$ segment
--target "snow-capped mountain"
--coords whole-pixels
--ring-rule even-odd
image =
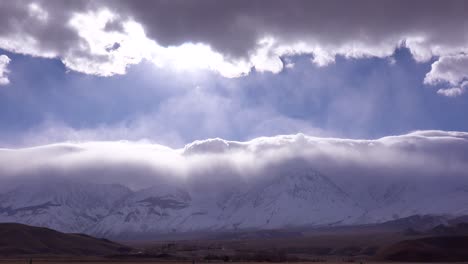
[[[19,185],[0,195],[0,222],[16,222],[39,226],[44,226],[67,232],[83,232],[99,236],[116,237],[204,231],[248,230],[306,226],[346,225],[381,222],[421,214],[450,215],[462,215],[468,213],[468,188],[448,182],[444,184],[428,183],[423,185],[413,181],[388,180],[379,184],[371,183],[342,184],[314,170],[299,167],[295,169],[272,171],[271,175],[239,186],[228,192],[223,188],[222,195],[198,191],[189,184],[173,184],[165,183],[138,190],[132,190],[117,184],[100,184],[61,180],[55,181],[31,182]]]
[[[295,226],[352,223],[355,218],[363,213],[363,209],[352,200],[349,195],[327,178],[317,172],[309,170],[295,170],[279,173],[276,177],[258,182],[248,189],[235,195],[224,205],[224,209],[220,217],[227,224],[226,228],[279,228],[287,226]]]
[[[114,207],[119,205],[132,192],[127,188],[120,185],[103,185],[61,180],[63,181],[46,181],[42,182],[36,181],[22,184],[11,190],[0,195],[0,222],[15,222],[38,226],[50,227],[57,230],[69,232],[82,232],[91,226],[101,221]]]
[[[468,191],[464,185],[442,182],[444,181],[434,181],[428,180],[423,183],[405,181],[391,183],[383,186],[381,191],[373,194],[374,203],[367,211],[359,221],[367,223],[378,223],[415,215],[429,215],[433,214],[440,215],[464,215],[468,213]]]
[[[239,229],[279,228],[287,226],[296,226],[353,223],[358,216],[365,212],[342,190],[327,178],[314,171],[296,171],[288,173],[281,173],[269,180],[263,180],[244,190],[231,193],[230,197],[224,200],[210,202],[203,199],[203,194],[192,193],[167,185],[157,186],[139,191],[128,197],[122,205],[116,208],[90,231],[95,234],[106,235],[202,231],[234,230]]]
[[[204,215],[204,213],[199,211],[193,201],[191,196],[186,190],[166,184],[163,184],[135,192],[119,205],[114,208],[104,219],[89,230],[93,233],[103,235],[137,234],[150,233],[168,233],[178,231],[189,231],[193,225],[195,229],[207,227],[204,225],[200,226],[196,226],[196,217]]]

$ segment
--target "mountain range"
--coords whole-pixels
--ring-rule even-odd
[[[365,182],[349,184],[335,180],[315,170],[302,168],[276,171],[268,177],[214,193],[199,190],[190,184],[177,184],[163,183],[140,189],[131,189],[119,184],[104,184],[70,180],[47,180],[22,182],[0,194],[0,222],[13,222],[52,228],[64,232],[85,233],[102,237],[147,237],[159,234],[175,234],[191,232],[208,232],[246,230],[262,230],[295,227],[312,227],[357,225],[379,223],[415,215],[444,215],[454,217],[467,214],[468,189],[455,183],[437,184],[410,182],[395,179],[382,182],[377,185]]]

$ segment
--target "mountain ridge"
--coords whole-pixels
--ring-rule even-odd
[[[447,211],[462,212],[458,204],[450,204],[452,196],[458,200],[468,196],[466,191],[448,195],[444,192],[451,192],[451,188],[439,188],[433,198],[446,197],[439,206],[429,207],[437,202],[426,201],[425,196],[433,192],[433,188],[408,185],[404,182],[390,183],[381,196],[375,199],[375,204],[371,206],[362,205],[353,193],[327,176],[312,169],[297,168],[277,171],[269,177],[233,190],[230,194],[214,200],[212,194],[195,191],[187,185],[163,183],[139,190],[133,190],[118,184],[105,184],[70,181],[24,183],[7,192],[0,194],[0,222],[14,222],[47,227],[66,232],[79,232],[106,237],[123,237],[153,234],[169,234],[199,232],[215,232],[245,230],[266,230],[306,226],[312,227],[374,224],[415,215],[447,215]],[[361,186],[362,191],[369,186]],[[445,203],[451,207],[441,207]]]

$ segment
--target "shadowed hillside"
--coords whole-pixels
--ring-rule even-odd
[[[384,249],[378,254],[378,258],[383,260],[394,261],[428,262],[435,262],[442,261],[447,262],[468,261],[468,236],[443,236],[439,237],[430,237],[412,240],[407,240],[399,242]]]
[[[48,228],[36,227],[21,224],[11,223],[0,223],[0,255],[5,256],[30,255],[84,255],[99,256],[122,253],[129,252],[132,248],[104,239],[100,239],[82,234],[68,234],[59,232]]]

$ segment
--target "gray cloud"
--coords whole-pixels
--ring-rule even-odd
[[[13,4],[9,1],[0,1],[1,10],[0,48],[36,56],[59,57],[70,69],[86,73],[106,76],[125,73],[127,66],[146,59],[162,67],[198,67],[215,70],[228,77],[243,76],[253,67],[260,71],[280,72],[284,66],[281,57],[297,54],[311,54],[314,62],[320,65],[331,63],[337,55],[353,58],[359,58],[373,56],[382,58],[391,56],[396,48],[403,46],[408,47],[417,61],[427,61],[433,57],[440,57],[441,63],[445,63],[448,58],[463,56],[467,53],[468,34],[464,29],[468,26],[466,2],[461,0],[441,1],[394,1],[386,0],[376,1],[362,0],[344,3],[340,1],[269,1],[267,5],[262,1],[247,1],[223,2],[211,0],[203,1],[76,1],[71,2],[51,1],[18,1]],[[444,67],[464,78],[468,75],[462,68]],[[119,43],[120,48],[111,53],[105,51],[115,43]],[[144,34],[138,30],[139,24],[144,28]],[[200,44],[187,46],[187,42]],[[106,8],[109,13],[101,13]],[[433,68],[440,67],[436,63]]]

